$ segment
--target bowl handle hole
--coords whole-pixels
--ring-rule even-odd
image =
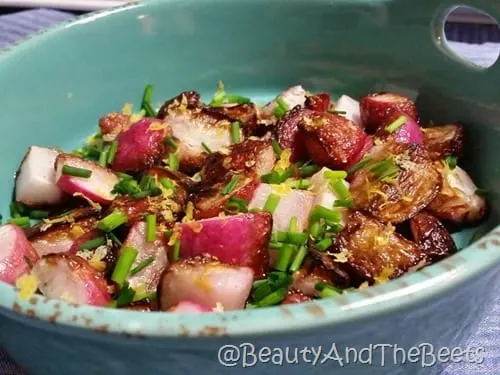
[[[493,67],[500,57],[500,27],[498,21],[492,16],[486,12],[470,6],[453,6],[447,8],[439,19],[436,30],[437,32],[436,38],[439,44],[447,54],[459,61],[467,65],[482,69],[487,69]]]

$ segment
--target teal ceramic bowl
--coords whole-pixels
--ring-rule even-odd
[[[467,125],[467,166],[480,186],[489,189],[490,214],[484,228],[493,230],[474,245],[466,247],[475,228],[460,232],[455,236],[461,252],[424,270],[378,286],[325,300],[291,306],[194,316],[160,313],[142,313],[73,305],[36,296],[27,301],[18,299],[15,289],[0,282],[0,343],[31,375],[44,374],[144,374],[155,375],[203,372],[209,374],[242,373],[250,367],[263,374],[332,373],[343,375],[437,374],[443,365],[424,367],[420,355],[414,363],[397,356],[396,366],[392,349],[386,350],[383,366],[380,351],[375,348],[371,365],[344,358],[346,347],[361,349],[383,344],[409,349],[431,343],[437,349],[463,345],[492,301],[500,285],[498,274],[500,259],[500,199],[500,172],[497,156],[500,139],[500,63],[486,70],[471,66],[452,54],[443,40],[443,19],[455,2],[447,0],[152,0],[85,16],[34,37],[0,53],[0,136],[1,148],[0,175],[5,176],[0,188],[4,218],[13,185],[13,175],[27,147],[32,144],[71,148],[82,142],[95,128],[98,117],[121,106],[126,101],[139,102],[142,89],[148,81],[154,83],[157,101],[194,88],[209,96],[220,78],[234,91],[265,100],[283,88],[298,82],[311,90],[358,96],[369,91],[388,90],[414,95],[423,119],[438,122],[460,120]],[[493,0],[461,0],[500,18],[500,6]],[[321,358],[313,364],[314,354],[300,354],[295,362],[294,351],[313,346],[322,348]],[[279,354],[271,360],[265,348],[261,358],[268,363],[255,364],[256,355],[265,347],[288,356],[280,366]],[[236,345],[241,351],[226,354],[218,349],[224,345]],[[342,362],[326,357],[333,343]]]

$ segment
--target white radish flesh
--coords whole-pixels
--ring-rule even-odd
[[[335,106],[336,111],[346,111],[345,117],[357,125],[362,126],[360,111],[360,103],[356,100],[346,95],[342,95],[337,102]]]

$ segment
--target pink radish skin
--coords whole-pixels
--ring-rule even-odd
[[[182,301],[177,304],[169,309],[168,308],[168,312],[175,313],[181,313],[186,314],[193,313],[195,314],[200,313],[204,313],[213,311],[213,310],[205,306],[195,303],[188,301]]]
[[[146,259],[154,256],[154,261],[146,267],[137,273],[129,276],[128,280],[131,288],[136,289],[140,286],[144,288],[146,292],[156,292],[161,275],[167,266],[168,261],[166,245],[163,233],[158,233],[156,241],[150,242],[146,242],[146,223],[141,221],[134,224],[130,230],[126,239],[123,245],[125,247],[132,247],[138,250],[138,254],[134,263],[132,269]]]
[[[38,256],[27,239],[23,230],[15,225],[8,224],[0,227],[0,281],[2,281],[14,285],[17,278],[30,272],[30,266],[27,260],[28,258],[33,264],[37,262]]]
[[[113,163],[113,169],[122,172],[137,172],[145,170],[151,167],[162,157],[165,148],[163,140],[167,133],[171,133],[171,130],[160,120],[152,118],[145,118],[135,123],[126,131],[119,134],[117,139],[118,143],[118,148]]]
[[[416,144],[421,145],[424,141],[424,136],[422,131],[420,127],[416,121],[411,118],[407,116],[406,118],[407,120],[405,124],[401,127],[394,133],[394,137],[395,141],[399,143]]]
[[[208,258],[197,257],[179,261],[171,265],[162,276],[158,292],[161,310],[165,311],[183,301],[190,301],[211,308],[216,308],[221,304],[225,311],[243,309],[252,287],[253,277],[253,271],[247,267],[240,267],[223,264],[214,258]]]
[[[108,291],[108,286],[103,273],[97,271],[93,268],[83,259],[75,255],[63,254],[54,254],[43,257],[37,262],[33,268],[32,273],[36,278],[39,289],[47,298],[58,299],[77,304],[85,304],[97,306],[104,306],[110,303],[111,297]]]
[[[67,154],[61,154],[56,160],[56,177],[57,185],[65,192],[70,195],[81,194],[96,203],[108,204],[116,197],[111,192],[119,180],[116,174],[110,170],[101,166],[93,161],[85,160],[73,155]],[[61,174],[64,165],[85,169],[92,171],[92,175],[88,178],[84,178]]]
[[[206,219],[191,223],[182,223],[181,228],[181,257],[186,258],[204,254],[208,254],[214,256],[224,263],[252,268],[256,277],[264,276],[269,264],[269,255],[267,247],[270,238],[272,226],[272,216],[266,212],[261,213],[252,213]]]

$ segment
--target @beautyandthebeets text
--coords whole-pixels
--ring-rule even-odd
[[[279,366],[304,364],[314,366],[318,366],[332,364],[341,367],[357,364],[382,367],[409,363],[418,364],[423,367],[431,367],[439,363],[466,362],[476,364],[484,363],[484,347],[436,347],[432,344],[425,343],[409,348],[404,348],[394,344],[371,344],[363,348],[343,347],[334,343],[328,346],[280,347],[258,346],[251,343],[242,343],[238,345],[225,345],[220,347],[218,351],[218,360],[221,365],[227,367],[253,367],[260,364]]]

